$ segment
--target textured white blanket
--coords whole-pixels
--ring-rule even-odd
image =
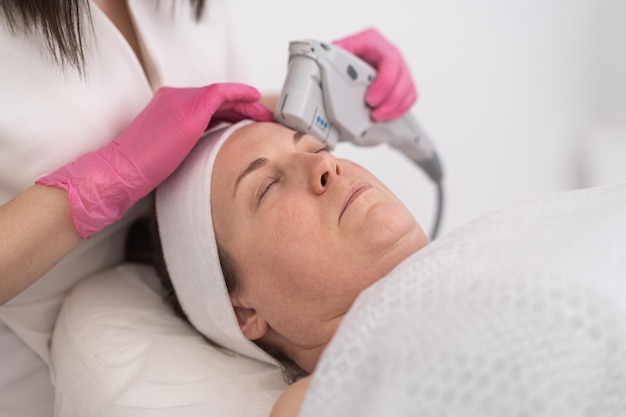
[[[324,354],[303,405],[300,416],[456,416],[569,416],[626,416],[626,184],[551,195],[488,215],[444,236],[405,261],[389,275],[362,293]]]

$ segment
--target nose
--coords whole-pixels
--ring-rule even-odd
[[[310,163],[309,170],[309,180],[310,186],[314,193],[319,195],[324,193],[332,183],[336,177],[343,174],[343,169],[339,160],[329,153],[327,151],[315,154],[308,154]]]

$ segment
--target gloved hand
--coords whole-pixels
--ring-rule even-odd
[[[399,118],[414,104],[417,98],[417,91],[412,79],[410,71],[399,50],[379,33],[376,29],[372,28],[342,39],[332,42],[364,60],[378,71],[376,78],[366,93],[366,103],[372,108],[371,117],[377,121],[387,121]]]
[[[80,236],[86,238],[119,219],[128,208],[155,188],[171,174],[184,159],[210,124],[220,121],[234,122],[247,118],[263,121],[273,121],[273,113],[256,101],[262,96],[256,89],[242,84],[225,83],[196,88],[160,88],[145,108],[118,137],[108,145],[94,152],[88,153],[50,174],[38,179],[36,183],[65,189],[69,195],[73,221]]]

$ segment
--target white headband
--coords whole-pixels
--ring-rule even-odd
[[[156,195],[156,207],[159,230],[166,265],[178,299],[184,311],[194,327],[209,339],[234,352],[271,364],[278,365],[277,361],[254,343],[246,338],[241,331],[231,303],[218,257],[217,245],[213,226],[211,206],[211,179],[216,156],[222,145],[233,132],[254,122],[246,120],[230,126],[206,133],[180,167],[158,189]]]

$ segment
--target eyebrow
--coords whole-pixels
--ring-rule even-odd
[[[254,160],[241,172],[237,178],[235,183],[233,195],[236,193],[238,185],[244,177],[261,168],[266,165],[270,161],[266,158],[261,157]],[[300,140],[306,133],[302,131],[295,131],[293,137],[294,145],[298,143]]]
[[[241,172],[236,181],[235,184],[233,195],[236,193],[238,185],[243,178],[249,174],[259,169],[268,163],[270,161],[266,158],[258,158],[254,160]]]

